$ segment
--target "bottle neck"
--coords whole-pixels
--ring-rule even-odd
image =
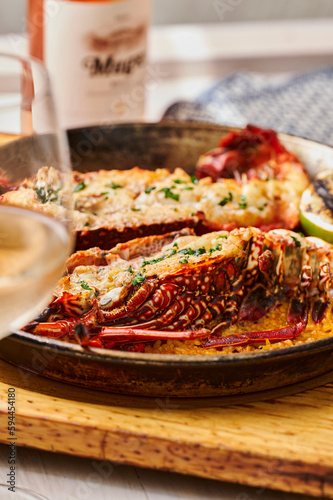
[[[43,9],[44,5],[44,0],[28,0],[27,7],[27,31],[29,43],[29,54],[34,57],[42,61],[44,60],[43,40],[44,20],[44,14]]]

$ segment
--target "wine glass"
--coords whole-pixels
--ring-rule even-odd
[[[65,134],[58,127],[53,99],[47,72],[41,63],[34,59],[0,54],[0,339],[20,328],[38,314],[50,299],[72,245],[70,217],[71,213],[71,179],[69,155]]]

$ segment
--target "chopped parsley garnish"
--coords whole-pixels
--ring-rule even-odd
[[[84,227],[89,227],[90,225],[89,221],[88,223],[87,221],[84,225]]]
[[[184,187],[183,190],[193,190],[194,188],[190,186],[186,187]]]
[[[229,202],[233,200],[233,196],[231,192],[229,192],[227,197],[223,198],[219,203],[220,206],[224,206]]]
[[[159,257],[155,259],[149,260],[145,260],[143,257],[142,266],[143,267],[158,263],[175,255],[176,254],[181,254],[185,255],[184,259],[181,259],[180,263],[188,262],[188,256],[198,256],[203,254],[207,252],[206,251],[205,247],[201,247],[195,250],[189,247],[177,251],[178,247],[178,243],[174,243],[172,249],[169,249],[169,253],[166,254]]]
[[[190,177],[193,184],[197,184],[198,182],[198,178],[196,176],[192,175]]]
[[[140,284],[145,281],[146,278],[144,276],[143,277],[141,273],[137,273],[134,277],[132,282],[133,286],[137,286],[135,285]]]
[[[100,194],[104,196],[109,194],[109,192],[103,192]]]
[[[186,183],[186,181],[178,179],[173,180],[173,182],[177,184],[182,184]]]
[[[166,254],[158,258],[147,261],[148,260],[143,259],[142,266],[143,267],[147,265],[155,264],[164,260],[171,257],[177,253],[177,251],[175,248],[171,249],[171,250],[169,254]]]
[[[74,188],[74,192],[78,192],[86,188],[86,186],[85,182],[81,182]]]
[[[142,263],[142,267],[145,267],[147,265],[152,265],[158,263],[162,261],[167,257],[165,256],[163,256],[158,258],[150,260],[146,260],[144,259]]]
[[[152,186],[150,187],[144,189],[146,190],[144,190],[146,194],[148,194],[152,191],[156,189],[156,187]]]
[[[182,259],[181,260],[180,258],[179,263],[183,264],[187,264],[188,263],[188,259],[184,258]]]
[[[165,198],[170,198],[176,200],[174,201],[179,201],[179,194],[173,193],[170,188],[165,187],[165,188],[160,189],[159,192],[164,192],[165,196]]]
[[[211,253],[209,254],[211,254],[216,251],[220,251],[222,248],[221,244],[217,244],[215,247],[211,248],[209,252]]]
[[[80,287],[86,290],[92,290],[92,289],[88,284],[87,282],[83,280],[79,280],[78,283],[82,286]]]
[[[186,248],[178,251],[178,254],[191,255],[197,256],[206,253],[206,249],[203,247],[197,248],[199,249],[194,250],[191,248]]]
[[[52,202],[54,202],[58,200],[58,194],[57,194],[61,188],[55,190],[49,187],[46,191],[44,187],[39,188],[37,187],[36,186],[35,191],[39,200],[43,203]]]
[[[140,211],[142,210],[139,208],[131,208],[131,211],[135,212]]]
[[[221,238],[226,239],[229,237],[226,235],[221,235],[216,238],[218,239],[223,239]]]
[[[292,236],[291,237],[295,243],[295,244],[297,248],[301,247],[301,243],[296,237]]]
[[[239,206],[241,209],[245,209],[247,206],[246,197],[243,195],[241,195],[240,198]]]
[[[114,189],[118,189],[123,188],[123,186],[118,184],[116,184],[112,181],[111,183],[107,184],[106,185],[106,186],[111,188]]]
[[[183,249],[178,251],[179,254],[190,255],[194,255],[194,250],[190,248],[185,248]]]
[[[132,266],[128,266],[130,267],[126,270],[130,273],[133,274],[133,270]]]
[[[258,208],[259,211],[263,211],[268,204],[267,201],[266,204],[265,202],[263,206]]]
[[[148,265],[156,264],[177,254],[182,254],[186,256],[178,262],[183,263],[188,262],[188,256],[198,256],[203,254],[207,252],[206,251],[205,247],[201,247],[195,250],[189,247],[177,251],[178,247],[178,245],[176,242],[173,244],[173,248],[168,250],[169,253],[167,253],[164,255],[155,259],[149,260],[145,260],[145,258],[143,258],[142,262],[142,266],[143,268]]]

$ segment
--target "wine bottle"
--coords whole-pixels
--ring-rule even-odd
[[[30,55],[43,60],[51,75],[61,123],[64,127],[69,128],[87,125],[96,125],[108,123],[137,121],[143,118],[145,89],[146,43],[150,11],[150,0],[28,0],[28,31]]]

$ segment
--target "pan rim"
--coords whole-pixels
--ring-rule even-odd
[[[301,353],[312,353],[333,347],[333,336],[296,345],[268,350],[257,351],[249,353],[226,354],[216,355],[185,355],[138,353],[132,352],[98,348],[84,348],[80,345],[54,339],[48,338],[22,331],[18,331],[6,338],[17,342],[21,342],[37,348],[37,347],[57,351],[71,356],[89,359],[93,358],[100,361],[111,361],[121,363],[127,362],[141,364],[147,364],[148,360],[153,365],[176,365],[203,366],[238,364],[264,362],[268,360],[280,358],[293,357]]]
[[[308,352],[312,353],[333,347],[333,336],[308,342],[302,344],[268,350],[257,351],[248,353],[200,355],[150,354],[146,353],[138,353],[108,349],[89,348],[89,351],[76,344],[49,338],[22,331],[16,331],[7,338],[16,342],[20,341],[33,346],[57,351],[70,356],[78,356],[89,359],[93,358],[100,361],[111,361],[121,363],[127,362],[141,364],[149,363],[155,365],[175,365],[179,364],[193,366],[239,364],[264,361],[274,358],[293,356]],[[156,128],[182,129],[186,127],[190,129],[206,129],[226,131],[238,130],[242,128],[228,125],[196,121],[183,121],[163,120],[159,122],[126,123],[103,125],[95,125],[70,129],[66,131],[69,135],[96,128],[107,130],[133,128],[139,129]],[[291,139],[304,141],[304,145],[313,146],[318,146],[333,154],[333,147],[321,142],[291,134],[277,133],[283,142]],[[17,140],[24,140],[24,137]]]

